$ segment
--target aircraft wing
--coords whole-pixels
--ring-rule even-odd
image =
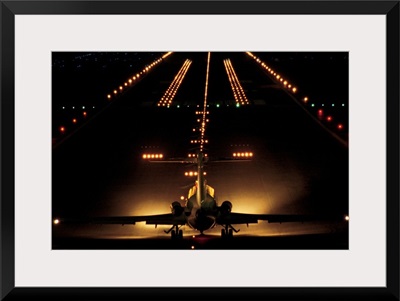
[[[312,215],[276,214],[256,214],[234,213],[229,213],[229,214],[217,217],[217,223],[222,225],[231,224],[244,224],[257,223],[261,220],[268,221],[268,223],[275,223],[298,222],[325,221],[339,221],[344,220],[344,216],[334,215]]]
[[[167,214],[154,215],[142,216],[108,216],[102,217],[80,218],[60,218],[54,219],[53,223],[56,224],[118,224],[123,225],[134,224],[137,222],[146,222],[146,224],[159,225],[183,225],[187,222],[184,214],[179,215],[181,216],[176,216],[171,213]]]

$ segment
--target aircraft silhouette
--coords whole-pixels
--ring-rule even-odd
[[[134,224],[137,222],[144,222],[150,225],[171,225],[171,229],[163,231],[167,234],[171,234],[171,239],[183,239],[183,233],[182,227],[186,225],[202,234],[205,231],[213,228],[217,226],[222,226],[221,233],[221,238],[228,238],[232,237],[234,233],[241,231],[232,225],[257,223],[263,219],[269,223],[302,222],[324,220],[348,220],[348,217],[339,217],[336,215],[314,215],[272,214],[252,214],[232,212],[232,203],[228,200],[223,201],[219,206],[214,195],[214,189],[207,184],[204,174],[204,153],[200,150],[195,159],[197,166],[197,178],[194,185],[189,190],[185,205],[183,207],[179,201],[173,201],[170,205],[171,213],[155,215],[135,216],[111,216],[97,217],[81,219],[57,218],[52,221],[56,225],[64,223],[121,224],[119,225]]]

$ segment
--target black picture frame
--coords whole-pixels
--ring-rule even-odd
[[[1,1],[1,126],[1,300],[26,300],[36,298],[40,300],[162,300],[168,299],[181,300],[204,300],[208,299],[231,300],[399,300],[399,78],[399,1]],[[99,288],[95,287],[15,287],[15,242],[14,231],[15,225],[14,208],[15,194],[14,190],[15,162],[14,130],[15,64],[15,17],[19,14],[43,15],[72,14],[256,14],[301,14],[386,15],[387,109],[386,113],[387,141],[386,147],[387,195],[387,235],[386,239],[387,261],[387,283],[385,288],[367,287],[328,287],[308,288],[290,287],[268,288],[190,287]]]

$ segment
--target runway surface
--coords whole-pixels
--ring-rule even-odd
[[[342,221],[271,224],[264,222],[236,226],[241,230],[229,241],[219,238],[221,227],[217,226],[201,236],[187,226],[183,227],[185,237],[181,242],[171,241],[170,236],[164,233],[168,226],[132,225],[52,225],[53,249],[192,249],[310,249],[348,249],[348,223],[344,219],[348,211],[348,148],[317,122],[285,91],[276,87],[276,83],[250,58],[242,53],[212,53],[208,94],[207,153],[209,160],[205,167],[207,183],[214,188],[218,204],[228,199],[233,205],[232,212],[263,214],[316,214],[331,213],[344,216]],[[195,177],[185,176],[185,172],[195,171],[194,164],[151,162],[142,159],[144,153],[163,154],[164,158],[186,158],[195,151],[195,144],[190,142],[199,136],[192,130],[198,125],[196,112],[202,109],[206,71],[206,53],[177,53],[171,55],[137,84],[80,127],[71,136],[58,137],[53,148],[52,218],[63,217],[117,216],[161,214],[170,212],[169,206],[174,200],[183,203],[189,188],[194,185]],[[187,58],[193,61],[176,94],[170,108],[156,106]],[[229,57],[250,103],[237,107],[223,63]],[[246,161],[233,158],[233,153],[253,153]],[[338,107],[336,116],[346,116],[346,108]],[[336,133],[343,141],[347,141],[346,131]],[[347,95],[342,95],[343,99],[347,103]],[[283,69],[290,72],[286,64]]]

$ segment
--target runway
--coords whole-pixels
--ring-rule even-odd
[[[348,223],[344,219],[348,211],[348,149],[336,140],[283,91],[269,87],[275,83],[245,55],[221,53],[211,56],[208,117],[206,153],[209,159],[205,166],[207,184],[214,188],[218,204],[228,199],[233,205],[232,212],[260,214],[312,214],[331,213],[343,216],[343,220],[335,223],[325,222],[270,224],[266,222],[236,226],[241,230],[230,240],[221,240],[220,235],[221,227],[217,226],[202,236],[185,225],[184,238],[181,242],[172,241],[164,232],[169,226],[153,226],[141,224],[120,226],[114,225],[52,225],[53,249],[193,249],[309,249],[348,249]],[[189,188],[193,186],[195,178],[184,174],[194,170],[193,164],[151,162],[142,159],[144,153],[163,154],[163,158],[186,159],[196,149],[192,142],[198,136],[192,130],[198,125],[196,111],[200,110],[204,93],[205,55],[196,53],[180,53],[169,56],[166,62],[93,119],[53,150],[52,217],[125,216],[170,213],[170,203],[177,200],[183,204]],[[224,58],[229,56],[251,104],[236,106],[223,63]],[[191,58],[192,62],[170,108],[156,106],[186,58]],[[234,158],[233,153],[251,153],[255,155],[244,160]]]

